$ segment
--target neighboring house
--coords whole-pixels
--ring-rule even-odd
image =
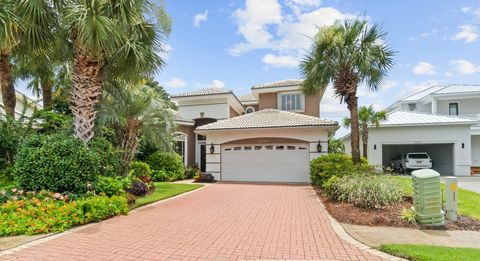
[[[30,116],[37,110],[42,109],[42,106],[40,105],[35,101],[23,94],[18,91],[16,91],[16,104],[15,113],[16,117],[22,116],[21,115],[24,110],[24,107],[25,99],[28,104],[28,105],[25,111],[25,116]],[[4,108],[3,101],[1,93],[0,94],[0,115],[4,114]]]
[[[387,120],[381,123],[380,127],[376,128],[373,126],[369,128],[368,155],[370,164],[381,165],[389,165],[392,159],[403,153],[414,152],[427,152],[433,160],[433,168],[443,175],[467,176],[480,166],[480,85],[461,85],[454,84],[445,86],[435,86],[398,101],[386,109],[387,113]],[[348,153],[350,153],[350,134],[342,138]]]
[[[225,181],[295,182],[309,182],[308,167],[310,160],[327,152],[328,132],[338,130],[338,122],[320,119],[320,102],[322,95],[304,96],[300,91],[301,80],[285,80],[253,86],[251,94],[238,97],[231,91],[223,88],[209,88],[176,95],[172,95],[172,99],[178,106],[178,110],[175,116],[179,126],[176,135],[178,152],[183,156],[186,165],[197,164],[203,172],[214,174],[216,180]]]

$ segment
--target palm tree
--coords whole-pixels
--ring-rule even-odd
[[[110,126],[118,132],[120,147],[123,152],[123,160],[126,166],[126,174],[128,172],[130,165],[136,154],[139,144],[141,136],[153,144],[158,145],[162,143],[171,141],[170,137],[174,130],[175,126],[172,116],[165,101],[157,92],[147,85],[141,84],[132,84],[116,81],[109,81],[106,85],[106,91],[103,97],[99,120],[101,124]]]
[[[329,83],[333,83],[335,96],[340,97],[340,102],[345,102],[350,113],[351,123],[351,137],[352,159],[355,164],[360,163],[359,138],[359,128],[357,110],[358,105],[357,88],[360,83],[365,83],[372,92],[379,89],[383,80],[386,76],[388,70],[394,65],[393,58],[394,52],[384,42],[385,34],[378,25],[367,25],[367,21],[353,20],[347,20],[342,23],[336,23],[331,26],[321,28],[315,37],[312,48],[300,64],[301,72],[305,79],[302,85],[302,91],[307,95],[324,91]]]
[[[96,109],[102,93],[103,82],[108,79],[136,80],[150,75],[164,65],[161,54],[165,49],[161,41],[170,31],[170,20],[163,7],[147,0],[110,1],[100,0],[64,0],[59,2],[57,8],[64,29],[69,32],[68,39],[73,44],[74,60],[73,65],[71,99],[73,104],[71,108],[74,118],[74,131],[76,136],[87,143],[94,135],[93,127],[96,116]]]
[[[380,111],[376,112],[371,104],[369,107],[363,106],[359,107],[358,118],[360,126],[360,132],[362,137],[363,149],[363,157],[368,159],[368,138],[369,136],[368,127],[371,126],[379,127],[382,120],[383,122],[387,117],[385,111]],[[351,125],[351,118],[343,118],[343,124],[345,128],[349,128]]]
[[[15,115],[16,98],[12,72],[12,56],[16,53],[38,51],[47,43],[51,42],[53,38],[53,27],[55,20],[48,1],[28,0],[2,0],[0,3],[0,84],[3,102],[6,113],[11,116]]]

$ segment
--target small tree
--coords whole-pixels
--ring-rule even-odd
[[[363,157],[368,158],[368,134],[369,136],[368,127],[374,125],[375,127],[379,127],[382,120],[383,122],[387,117],[385,112],[383,111],[376,112],[371,104],[369,107],[363,106],[359,108],[358,116],[360,127],[360,132],[362,137],[363,149]],[[351,123],[351,118],[344,118],[343,124],[346,128],[350,127]]]
[[[351,123],[351,135],[352,161],[356,164],[360,163],[359,138],[359,127],[357,111],[358,103],[357,90],[359,83],[365,83],[370,90],[375,91],[379,88],[388,71],[394,65],[393,58],[394,53],[384,41],[385,34],[378,25],[367,25],[366,21],[355,20],[351,21],[347,20],[342,23],[336,23],[331,26],[321,28],[315,37],[312,48],[300,65],[301,72],[305,79],[302,85],[302,89],[305,94],[312,94],[323,92],[329,83],[333,83],[335,94],[341,98],[340,102],[345,102],[350,113]]]

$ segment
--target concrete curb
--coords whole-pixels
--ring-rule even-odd
[[[341,224],[334,218],[330,215],[323,204],[318,196],[314,190],[315,195],[320,203],[322,209],[330,221],[332,227],[338,236],[345,241],[361,250],[386,260],[393,261],[406,261],[406,259],[401,258],[390,255],[373,248],[357,240],[348,234]]]
[[[93,223],[88,224],[77,227],[55,234],[38,239],[34,240],[6,250],[0,251],[0,257],[7,255],[41,244],[73,233],[99,224],[120,216],[116,216],[99,222]],[[164,203],[187,195],[203,189],[213,184],[202,184],[203,186],[198,188],[175,196],[165,199],[148,204],[134,209],[128,212],[128,214],[137,212],[143,209]]]

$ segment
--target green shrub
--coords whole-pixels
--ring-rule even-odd
[[[168,173],[164,170],[155,170],[153,171],[152,172],[152,177],[153,181],[157,182],[161,182],[168,181]]]
[[[36,124],[35,130],[39,133],[48,134],[57,133],[60,131],[67,131],[71,125],[72,117],[64,114],[48,110],[38,110],[32,115],[32,119]]]
[[[319,157],[315,159],[310,162],[310,176],[312,185],[317,186],[323,186],[323,183],[327,181],[330,177],[334,176],[341,177],[347,174],[354,174],[367,172],[371,172],[372,170],[365,158],[362,158],[361,163],[355,166],[352,162],[351,156],[344,154],[327,154]]]
[[[147,162],[153,171],[157,171],[164,170],[167,174],[167,181],[172,181],[181,179],[185,179],[185,171],[183,162],[181,156],[175,153],[156,152],[148,157]],[[174,180],[168,180],[172,178]],[[156,181],[161,181],[157,180],[153,179]]]
[[[401,201],[402,197],[402,190],[398,183],[390,177],[386,176],[367,174],[369,175],[347,175],[339,178],[335,182],[329,181],[334,184],[329,184],[329,191],[327,195],[330,197],[340,201],[350,202],[354,204],[355,206],[363,208],[378,208],[382,206],[395,204]]]
[[[194,178],[195,174],[196,175],[198,168],[197,166],[188,166],[185,170],[185,177],[186,179],[190,179]]]
[[[26,234],[30,235],[37,234],[63,231],[70,227],[91,222],[97,222],[116,215],[128,213],[127,200],[124,196],[104,197],[92,197],[76,200],[78,201],[67,201],[64,197],[57,193],[48,193],[44,195],[37,195],[33,197],[26,197],[19,200],[12,200],[0,205],[0,236],[6,236]]]
[[[91,150],[80,140],[71,136],[59,134],[49,136],[37,135],[33,135],[27,138],[21,145],[18,152],[16,162],[14,166],[14,176],[20,187],[29,191],[38,191],[43,189],[62,193],[69,192],[79,194],[86,193],[88,184],[93,184],[97,177],[100,171],[100,163],[98,158],[98,154]]]
[[[416,218],[417,220],[417,215],[415,211],[411,209],[403,209],[400,218],[401,220],[407,223],[415,224],[417,223]]]
[[[139,178],[141,181],[146,182],[150,182],[152,179],[152,172],[149,165],[146,163],[140,161],[136,161],[131,164],[129,175],[133,177]]]
[[[119,195],[125,192],[125,188],[130,185],[131,181],[129,178],[113,177],[106,177],[100,176],[94,185],[95,192],[99,195],[105,195],[110,197],[113,196]]]
[[[91,149],[98,154],[98,158],[100,162],[100,174],[103,176],[107,176],[112,177],[122,175],[126,175],[125,170],[125,165],[123,161],[121,156],[122,154],[120,150],[115,148],[106,138],[100,137],[92,140],[89,145]]]

